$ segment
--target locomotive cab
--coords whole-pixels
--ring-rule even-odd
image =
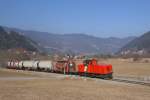
[[[97,65],[97,60],[95,59],[88,59],[83,61],[84,66],[93,65]]]

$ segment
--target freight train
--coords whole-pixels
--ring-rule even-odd
[[[25,61],[14,61],[12,60],[8,62],[7,67],[7,68],[14,69],[27,70],[42,71],[51,72],[67,74],[79,75],[81,76],[94,77],[106,79],[112,79],[113,77],[112,73],[113,75],[112,65],[110,64],[98,64],[96,59],[85,59],[87,60],[83,60],[83,62],[79,64],[76,63],[76,61],[70,60],[61,60],[57,61],[45,60],[40,60],[36,61],[32,60],[28,61],[29,60]]]

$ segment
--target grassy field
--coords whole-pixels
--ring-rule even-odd
[[[78,77],[73,78],[59,74],[47,73],[42,72],[22,71],[10,70],[4,69],[0,69],[0,100],[53,100],[104,100],[149,100],[150,96],[150,87],[146,86],[138,85],[133,84],[116,82],[105,80],[98,80],[86,79]],[[99,63],[109,63],[113,65],[114,75],[115,76],[136,77],[136,78],[140,77],[144,78],[145,77],[149,77],[150,75],[150,63],[136,62],[130,61],[132,60],[116,59],[108,59],[106,60],[100,60]]]
[[[108,63],[113,65],[114,76],[120,76],[135,77],[142,78],[146,77],[144,78],[149,78],[150,80],[150,62],[139,62],[141,61],[134,62],[130,59],[109,59],[105,60],[100,60],[99,63],[104,63],[108,64]]]
[[[36,75],[27,74],[29,73],[20,73],[14,69],[8,70],[10,69],[6,70],[8,69],[0,69],[0,78],[14,77],[34,77]],[[20,72],[21,72],[21,71],[20,70]]]
[[[72,78],[68,77],[58,78],[62,75],[55,75],[47,73],[45,75],[45,72],[43,77],[43,73],[39,73],[33,74],[36,72],[22,72],[7,70],[1,70],[0,73],[0,100],[51,100],[98,100],[96,99],[103,100],[149,100],[150,96],[150,87],[140,85],[136,85],[124,83],[115,82],[104,80],[94,80],[88,79],[86,80],[78,77],[76,78]],[[4,81],[3,78],[7,78]],[[32,78],[31,77],[34,79],[29,79],[27,78]],[[33,77],[36,77],[35,80]],[[38,76],[42,75],[42,77]],[[26,77],[26,79],[23,78]],[[53,77],[48,77],[51,76]]]

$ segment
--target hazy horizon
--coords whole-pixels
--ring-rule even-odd
[[[39,32],[51,34],[65,35],[77,34],[81,34],[95,37],[100,38],[118,38],[122,39],[123,38],[134,37],[138,37],[142,35],[144,34],[136,35],[131,35],[123,37],[118,37],[120,36],[116,37],[118,36],[107,36],[109,37],[105,36],[97,36],[92,34],[84,33],[55,33],[43,31],[37,30],[33,30],[20,28],[7,26],[0,25],[1,26],[5,28],[20,29],[18,30],[29,31]]]
[[[13,1],[7,0],[0,0],[0,10],[1,14],[0,19],[0,25],[10,27],[17,28],[25,30],[31,30],[36,31],[53,33],[62,34],[78,33],[82,33],[98,37],[119,37],[121,38],[131,36],[139,36],[148,31],[150,31],[150,5],[149,7],[150,1],[148,0],[126,0],[122,1],[118,0],[43,0],[11,0]]]

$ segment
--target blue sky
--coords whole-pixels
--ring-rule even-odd
[[[75,33],[83,33],[101,37],[121,37],[134,36],[138,36],[144,33],[145,32],[150,31],[150,0],[0,0],[0,25],[19,28],[23,29],[32,30],[43,31],[47,32],[64,34]]]

